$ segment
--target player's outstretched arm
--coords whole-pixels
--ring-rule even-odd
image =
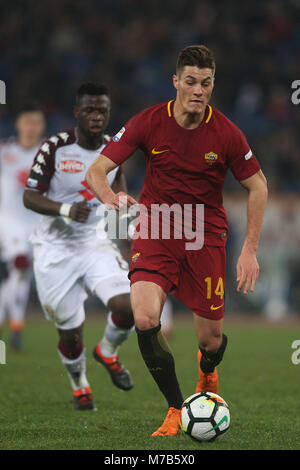
[[[88,170],[86,174],[86,180],[92,190],[95,194],[98,199],[105,204],[117,210],[123,205],[121,195],[125,199],[126,197],[126,204],[129,206],[133,205],[137,203],[134,198],[122,191],[116,194],[109,185],[107,178],[107,174],[117,166],[114,162],[105,156],[101,154],[93,163]]]
[[[238,281],[237,291],[241,291],[243,288],[243,293],[247,295],[248,289],[253,293],[259,273],[259,265],[256,256],[266,203],[268,194],[267,181],[261,170],[254,175],[240,182],[243,187],[247,189],[248,193],[247,220],[247,228],[244,243],[237,264],[237,283]]]
[[[40,191],[25,190],[23,197],[24,206],[28,209],[32,210],[35,212],[45,215],[52,215],[56,216],[59,215],[67,217],[77,222],[83,223],[87,221],[89,214],[91,210],[87,205],[85,200],[78,203],[72,204],[68,204],[51,200],[39,192]]]

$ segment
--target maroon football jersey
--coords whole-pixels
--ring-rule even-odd
[[[229,167],[236,179],[240,181],[250,177],[260,170],[260,165],[250,149],[245,137],[239,128],[235,125],[218,110],[208,105],[206,109],[204,119],[196,129],[185,129],[178,124],[173,115],[173,99],[144,110],[133,117],[116,135],[103,151],[104,155],[119,165],[127,159],[138,148],[144,152],[146,160],[146,173],[144,185],[140,197],[139,202],[150,208],[151,204],[193,204],[204,204],[204,222],[205,244],[221,246],[226,242],[228,226],[226,213],[223,205],[222,192],[227,171]]]

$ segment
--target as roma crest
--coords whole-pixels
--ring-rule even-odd
[[[212,152],[209,152],[205,154],[205,158],[206,162],[210,165],[214,164],[218,159],[218,155],[216,153]]]

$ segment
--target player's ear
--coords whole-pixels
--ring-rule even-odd
[[[75,117],[76,118],[77,118],[79,113],[79,109],[78,106],[74,106],[73,109],[73,113]]]
[[[178,76],[175,74],[173,74],[173,84],[176,90],[178,90]]]

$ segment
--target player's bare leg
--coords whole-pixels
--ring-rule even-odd
[[[168,413],[162,425],[151,435],[158,436],[177,435],[179,428],[179,419],[180,411],[183,399],[177,379],[175,369],[174,359],[167,342],[161,332],[160,317],[166,295],[162,288],[153,282],[141,281],[137,281],[132,285],[131,292],[131,299],[134,315],[139,347],[143,358],[148,369],[168,403],[169,409]]]
[[[161,330],[167,340],[171,340],[170,339],[173,333],[174,328],[173,313],[173,306],[171,301],[169,297],[167,297],[166,301],[163,308],[160,321],[161,321]]]
[[[227,337],[222,333],[223,325],[223,319],[217,320],[212,320],[204,318],[194,314],[194,318],[195,328],[199,346],[199,349],[197,353],[198,369],[198,380],[196,386],[196,393],[204,391],[208,391],[218,393],[218,389],[219,385],[217,369],[216,366],[221,362],[227,343]]]
[[[100,342],[96,346],[93,352],[94,358],[106,368],[110,375],[113,383],[120,389],[128,391],[133,387],[133,382],[129,372],[120,362],[118,356],[118,349],[127,339],[133,330],[134,324],[134,320],[130,302],[130,294],[123,294],[111,298],[108,302],[108,307],[110,311],[108,317],[104,335]]]
[[[59,336],[60,338],[58,346],[58,352],[63,364],[65,365],[71,384],[73,391],[74,404],[75,410],[85,411],[86,410],[94,410],[96,409],[93,401],[91,389],[86,377],[86,369],[85,352],[83,344],[83,323],[77,328],[66,330],[58,329]]]

